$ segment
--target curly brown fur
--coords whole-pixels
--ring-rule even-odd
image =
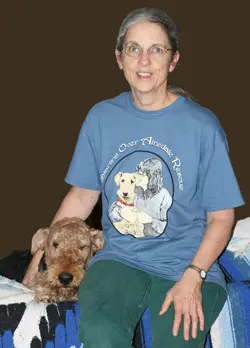
[[[40,301],[49,302],[72,301],[77,300],[77,294],[78,288],[86,270],[89,261],[95,252],[103,247],[103,243],[102,231],[91,228],[80,218],[72,217],[74,218],[65,218],[58,221],[49,228],[39,229],[32,239],[32,253],[36,252],[38,248],[45,251],[45,259],[47,270],[43,273],[37,272],[33,279],[27,286],[35,290],[35,299],[38,303]],[[67,285],[62,281],[61,276],[66,274],[73,278]]]

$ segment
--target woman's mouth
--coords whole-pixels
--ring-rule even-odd
[[[152,74],[153,73],[147,72],[138,72],[136,73],[138,78],[140,79],[147,80],[151,78]]]

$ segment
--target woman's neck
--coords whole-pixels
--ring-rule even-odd
[[[150,92],[143,92],[136,90],[132,88],[132,100],[135,106],[143,110],[159,110],[173,103],[178,97],[177,95],[165,89],[164,93]]]

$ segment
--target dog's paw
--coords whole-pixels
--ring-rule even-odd
[[[153,219],[152,218],[151,216],[146,213],[142,212],[138,212],[138,218],[139,222],[144,224],[149,223],[151,223]]]
[[[74,297],[73,295],[70,300],[73,301],[78,301],[78,296],[77,293]]]
[[[123,207],[120,213],[121,217],[131,223],[133,223],[137,220],[138,216],[137,218],[137,212],[138,210],[136,208],[134,209],[129,206],[124,206],[126,207]]]
[[[78,299],[78,295],[77,291],[74,290],[76,289],[62,289],[59,292],[57,299],[58,302],[63,302],[68,301],[66,302],[77,301]]]
[[[40,295],[35,295],[34,300],[36,300],[34,301],[38,303],[40,302],[44,302],[49,303],[50,301],[48,296],[44,296],[39,294]]]
[[[50,293],[46,293],[38,292],[39,293],[35,293],[34,300],[37,302],[42,302],[49,303],[56,302],[56,296]]]

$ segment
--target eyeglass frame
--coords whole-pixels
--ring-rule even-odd
[[[142,54],[143,54],[144,50],[141,46],[134,42],[130,42],[126,44],[125,44],[123,48],[123,49],[125,53],[125,54],[131,58],[137,58],[137,59],[141,58]],[[126,51],[126,49],[129,45],[133,45],[139,48],[140,48],[140,52],[138,56],[133,56],[129,55]],[[164,51],[165,55],[167,51],[173,51],[173,49],[171,48],[167,48],[160,46],[162,45],[153,44],[152,46],[147,49],[147,53],[150,58],[152,58],[149,52],[149,50],[153,48],[154,47],[158,47],[164,50],[165,52]]]

